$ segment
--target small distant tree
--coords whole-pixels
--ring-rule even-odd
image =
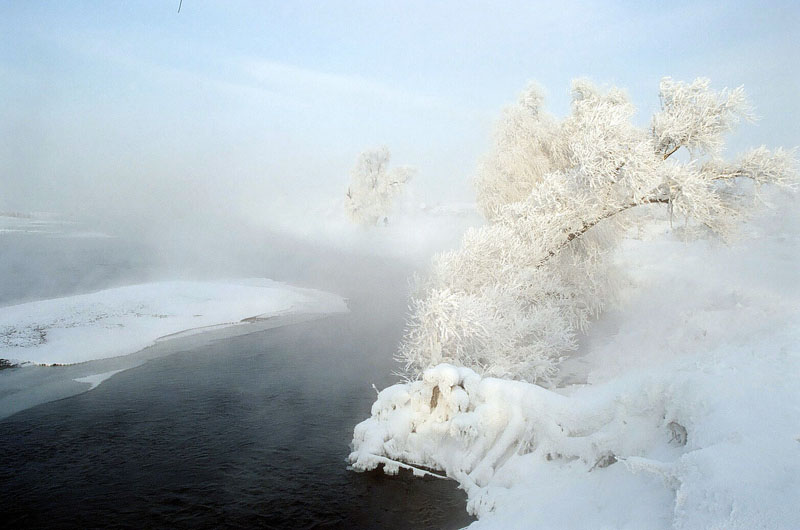
[[[665,77],[660,84],[661,107],[646,130],[630,123],[635,108],[618,88],[602,91],[586,80],[573,81],[571,113],[560,122],[542,110],[542,93],[534,86],[527,88],[516,105],[506,110],[497,128],[494,146],[479,168],[476,183],[478,205],[489,224],[466,232],[461,248],[435,256],[430,276],[422,282],[411,302],[411,318],[397,357],[411,379],[430,366],[443,362],[466,366],[484,374],[543,383],[553,380],[564,354],[577,348],[577,337],[600,312],[613,289],[606,260],[625,212],[642,205],[664,205],[670,217],[679,216],[725,238],[753,203],[746,196],[763,184],[790,185],[796,177],[792,152],[757,147],[730,163],[722,159],[723,135],[752,114],[742,89],[713,91],[705,78],[686,84]],[[684,148],[689,155],[680,160],[672,155]],[[755,186],[740,186],[742,180],[754,181]]]
[[[351,182],[345,197],[345,210],[349,218],[359,225],[373,226],[381,222],[387,222],[393,199],[401,193],[405,185],[410,179],[413,173],[411,169],[407,167],[388,168],[391,157],[389,150],[385,146],[361,153],[351,173]]]

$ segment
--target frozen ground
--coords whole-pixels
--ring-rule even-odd
[[[150,345],[157,340],[192,330],[201,331],[213,326],[241,325],[247,319],[266,318],[289,312],[302,313],[326,313],[347,311],[346,303],[341,297],[320,291],[297,288],[269,280],[253,279],[230,282],[198,282],[180,281],[151,283],[104,290],[94,293],[8,306],[0,308],[0,358],[39,364],[72,364],[133,353]]]
[[[519,382],[482,378],[468,370],[442,365],[428,371],[422,381],[392,386],[382,391],[372,409],[372,417],[356,427],[351,462],[355,469],[370,469],[382,464],[391,473],[403,462],[437,471],[457,480],[469,495],[468,509],[480,517],[473,528],[608,529],[800,529],[800,315],[800,216],[793,197],[785,197],[771,210],[745,225],[739,240],[730,245],[689,238],[660,226],[625,242],[618,257],[629,277],[618,308],[607,312],[588,334],[580,354],[562,367],[571,384],[550,390]]]

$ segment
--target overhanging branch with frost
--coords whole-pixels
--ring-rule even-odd
[[[661,109],[653,117],[649,129],[638,128],[630,122],[635,109],[620,89],[601,90],[585,80],[574,81],[571,113],[560,122],[542,109],[543,96],[535,86],[525,91],[517,103],[506,110],[497,127],[494,146],[481,163],[476,178],[478,204],[488,223],[465,234],[461,248],[435,256],[430,276],[422,282],[412,300],[408,329],[397,356],[408,378],[417,377],[425,368],[444,362],[470,367],[483,374],[547,384],[556,378],[560,360],[577,346],[577,337],[614,297],[609,258],[626,212],[644,204],[666,204],[670,218],[677,215],[707,227],[716,234],[726,238],[749,207],[736,183],[745,177],[759,184],[793,185],[797,175],[792,151],[757,148],[730,163],[720,158],[726,132],[753,116],[742,89],[713,91],[705,78],[682,84],[665,77],[660,86]],[[689,154],[686,161],[676,160],[673,155],[683,148]]]

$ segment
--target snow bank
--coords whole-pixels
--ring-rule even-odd
[[[473,528],[672,528],[779,529],[800,528],[800,308],[800,278],[796,264],[800,247],[800,223],[792,203],[747,226],[742,240],[730,247],[705,241],[684,242],[675,232],[626,242],[620,259],[632,276],[619,310],[608,313],[588,335],[582,355],[563,367],[579,383],[552,390],[519,382],[481,377],[469,370],[442,364],[427,371],[422,380],[383,389],[372,408],[372,416],[355,428],[351,464],[356,471],[383,466],[391,474],[403,463],[443,473],[459,482],[468,494],[468,510],[479,517]]]
[[[154,341],[181,333],[206,330],[212,327],[243,324],[244,319],[264,318],[287,313],[331,313],[348,311],[345,301],[339,296],[311,289],[301,289],[262,278],[221,283],[178,281],[143,284],[105,290],[89,294],[39,301],[0,308],[0,358],[44,364],[68,364],[129,354],[151,345]]]

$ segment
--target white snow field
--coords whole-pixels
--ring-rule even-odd
[[[381,464],[389,474],[406,464],[438,472],[458,481],[468,494],[468,510],[480,518],[469,528],[601,529],[800,529],[800,268],[800,218],[794,197],[783,198],[777,208],[746,224],[733,244],[688,239],[678,231],[652,230],[644,238],[625,240],[618,259],[629,278],[617,308],[604,314],[586,336],[580,355],[562,365],[568,383],[552,390],[521,382],[481,377],[468,369],[443,364],[428,370],[421,381],[395,385],[380,392],[370,418],[356,426],[350,463],[355,470],[371,470]]]
[[[134,285],[104,290],[93,293],[0,307],[0,358],[38,364],[70,364],[126,355],[150,346],[157,340],[191,332],[205,331],[213,327],[247,324],[246,319],[262,319],[290,313],[334,313],[348,311],[345,300],[336,295],[316,290],[299,288],[265,279],[250,279],[224,282],[173,281]]]

